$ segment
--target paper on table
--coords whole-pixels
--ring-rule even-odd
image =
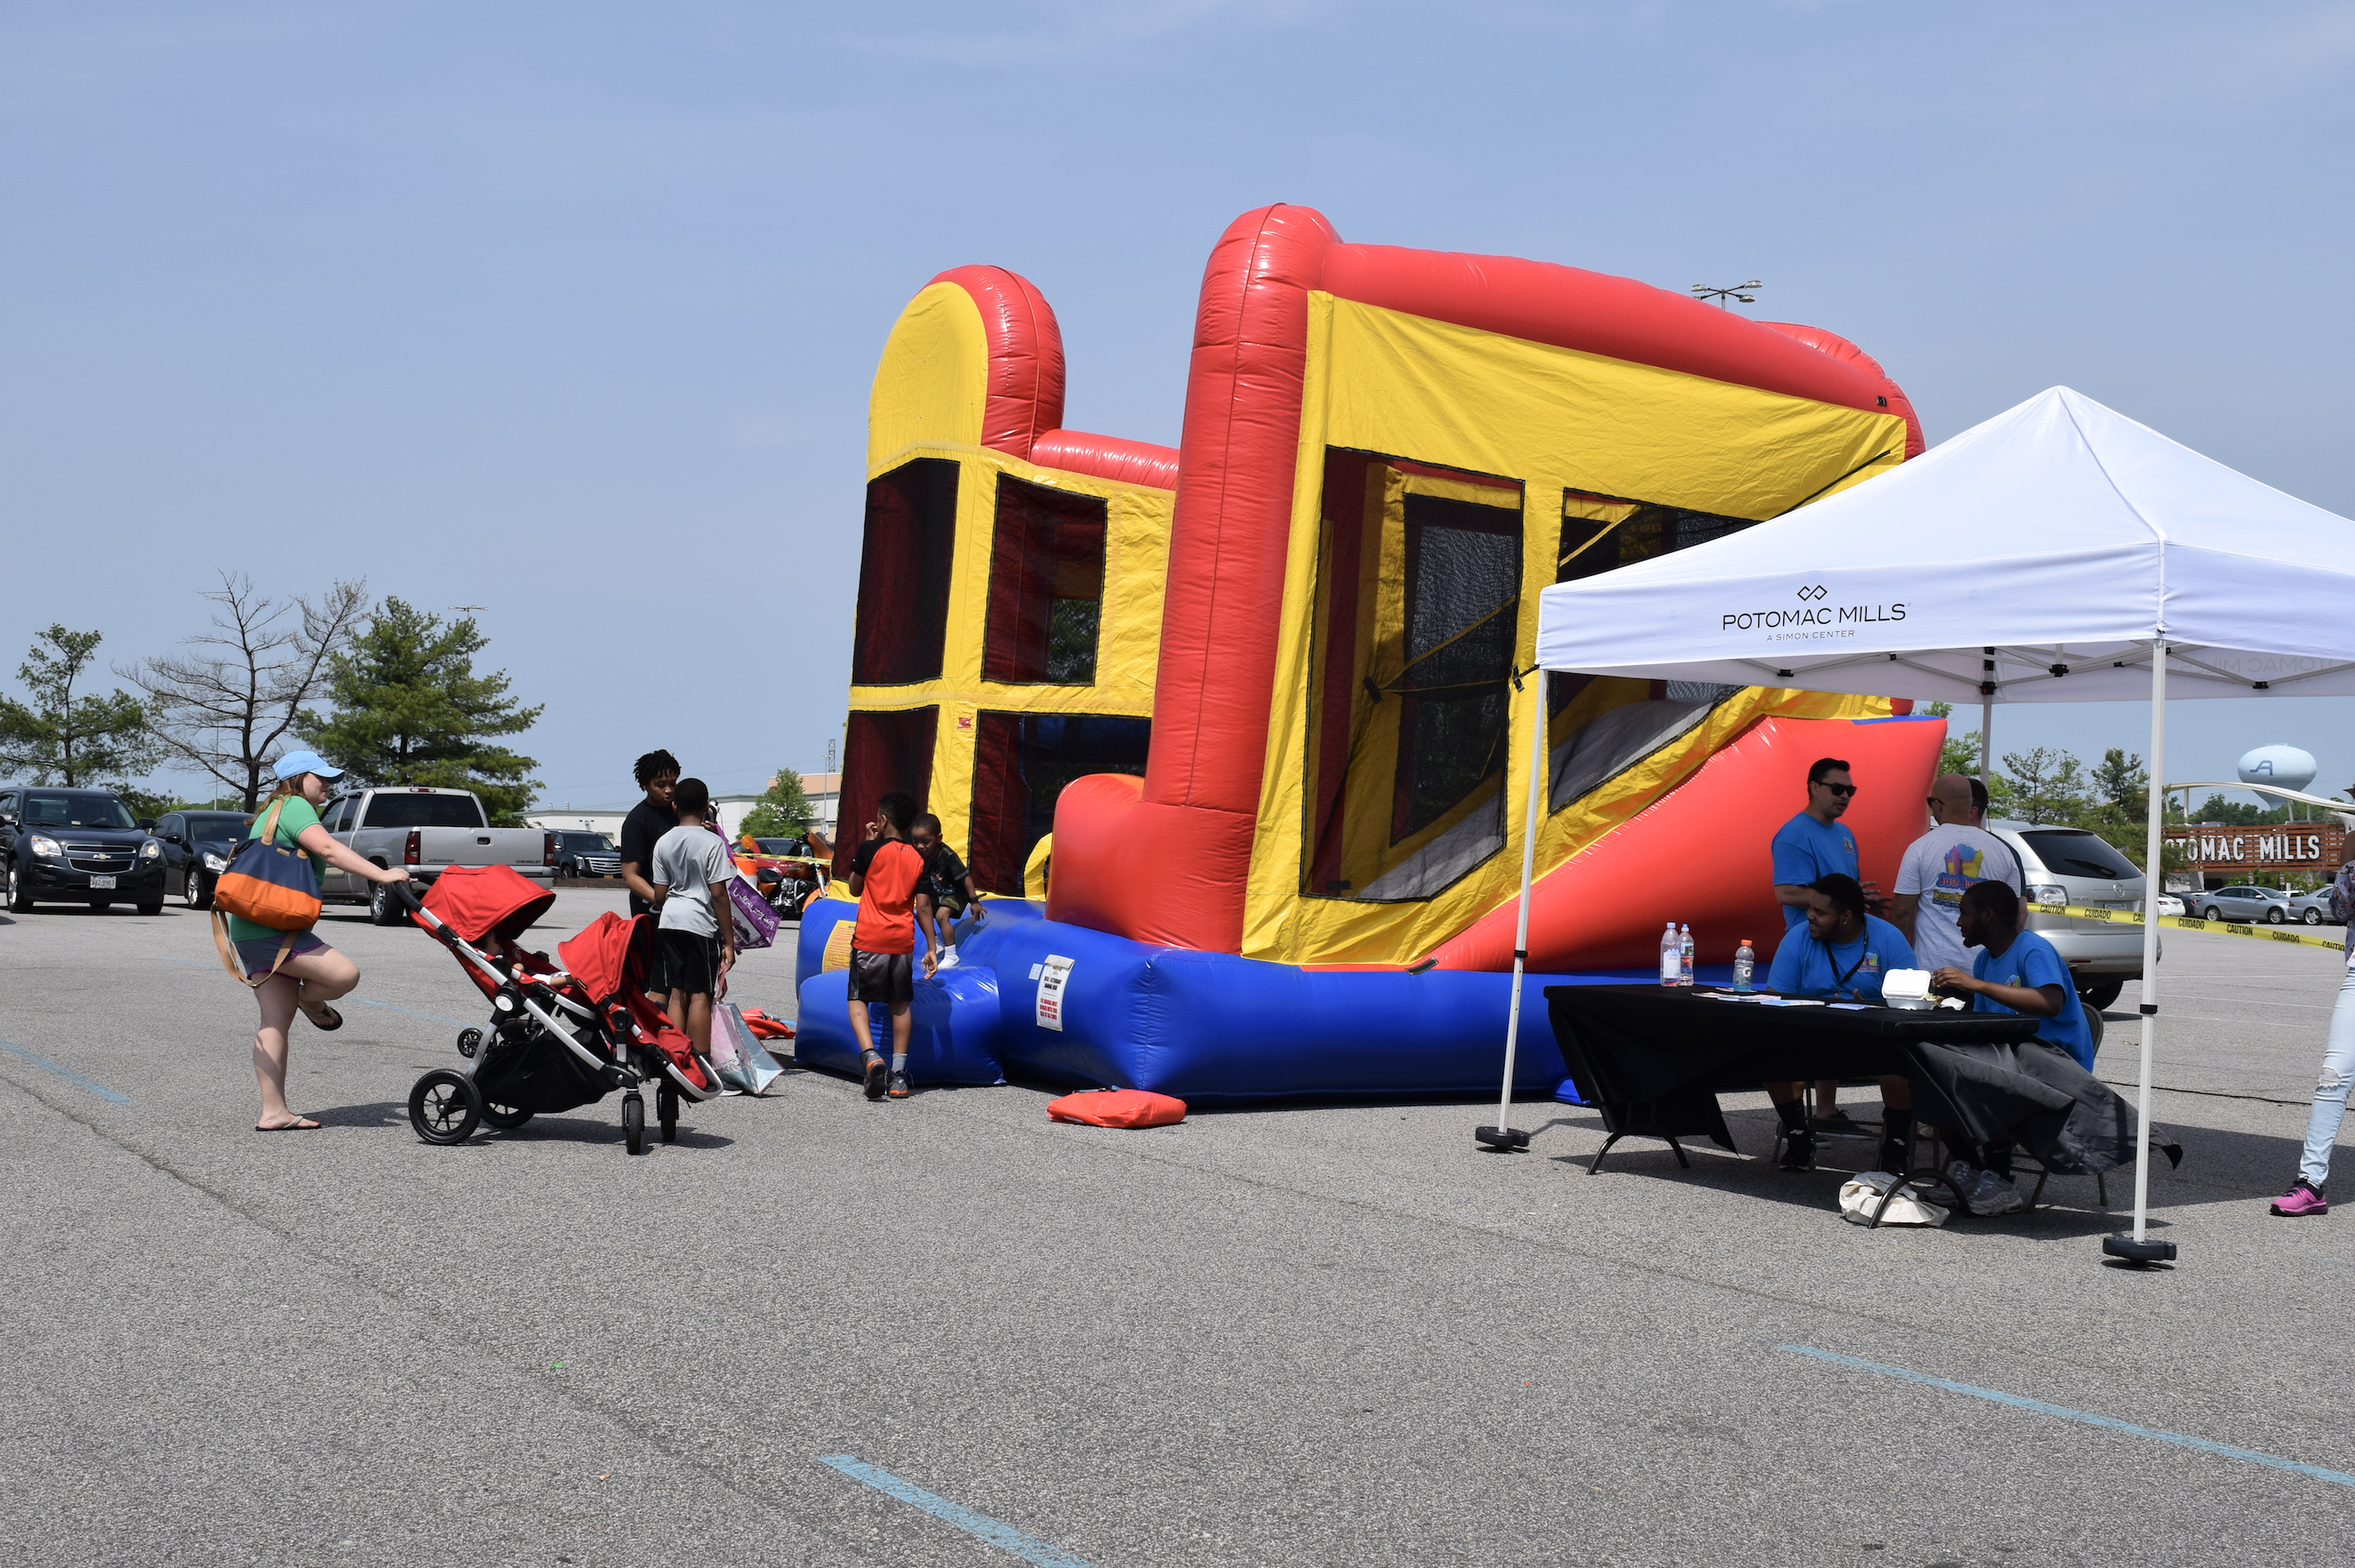
[[[1871,1004],[1868,1004],[1857,1002],[1832,1002],[1828,1005],[1835,1010],[1850,1011],[1860,1011],[1870,1010]]]

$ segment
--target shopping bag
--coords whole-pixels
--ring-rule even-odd
[[[713,1008],[711,1022],[711,1060],[722,1079],[751,1095],[761,1096],[768,1086],[783,1074],[782,1066],[764,1049],[735,1003],[719,1003]]]
[[[1135,1088],[1077,1092],[1050,1101],[1046,1110],[1052,1120],[1111,1128],[1132,1128],[1169,1125],[1183,1121],[1188,1110],[1184,1100]]]
[[[258,834],[238,844],[214,886],[215,907],[277,932],[301,931],[312,927],[320,916],[322,906],[317,879],[307,853],[275,843],[275,832],[285,797],[272,803]]]
[[[1881,1200],[1901,1180],[1896,1175],[1880,1171],[1859,1173],[1842,1185],[1838,1194],[1838,1205],[1844,1218],[1859,1225],[1870,1225],[1873,1220],[1873,1210],[1881,1205]],[[1920,1197],[1911,1183],[1904,1183],[1904,1190],[1889,1201],[1879,1220],[1882,1226],[1942,1226],[1949,1216],[1949,1210]]]
[[[767,948],[773,945],[780,925],[779,916],[762,896],[753,883],[740,874],[730,876],[727,883],[733,920],[734,941],[739,951]]]

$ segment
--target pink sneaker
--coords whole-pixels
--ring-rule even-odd
[[[2329,1204],[2324,1193],[2300,1178],[2295,1181],[2285,1194],[2271,1204],[2271,1213],[2284,1217],[2319,1217],[2328,1214]]]

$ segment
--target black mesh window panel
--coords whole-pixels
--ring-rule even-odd
[[[1019,896],[1024,891],[1023,872],[1033,848],[1052,830],[1055,803],[1063,788],[1076,778],[1097,773],[1145,774],[1151,721],[1141,718],[984,712],[978,715],[969,850],[965,856],[978,888]]]
[[[868,482],[855,627],[852,683],[858,685],[900,685],[938,679],[942,673],[953,555],[959,465],[950,459],[917,459]]]
[[[1691,547],[1755,525],[1751,520],[1572,491],[1566,492],[1555,582],[1585,578],[1623,565]]]
[[[1391,840],[1400,842],[1436,821],[1502,768],[1520,572],[1519,518],[1517,511],[1411,493],[1405,497],[1405,667],[1391,686],[1402,701]]]
[[[929,792],[938,709],[929,706],[909,710],[880,712],[853,710],[849,716],[837,811],[834,875],[847,877],[852,854],[882,795],[896,789],[914,795],[922,810],[929,810]]]
[[[1108,503],[1103,498],[1074,494],[1002,475],[998,478],[983,663],[983,678],[997,683],[1091,684],[1094,682],[1103,593]]]
[[[1738,687],[1693,683],[1596,681],[1593,676],[1560,673],[1549,677],[1550,810],[1561,810],[1689,731]],[[1754,525],[1750,520],[1580,492],[1565,491],[1555,582],[1594,577],[1620,566],[1691,547]]]

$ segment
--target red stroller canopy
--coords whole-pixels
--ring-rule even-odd
[[[639,989],[650,965],[651,932],[655,922],[650,915],[626,918],[607,910],[579,934],[558,946],[559,959],[597,1005],[602,1006],[626,989]]]
[[[464,940],[479,947],[494,936],[513,942],[553,905],[556,894],[503,865],[482,867],[452,867],[442,872],[422,896],[422,905]]]

